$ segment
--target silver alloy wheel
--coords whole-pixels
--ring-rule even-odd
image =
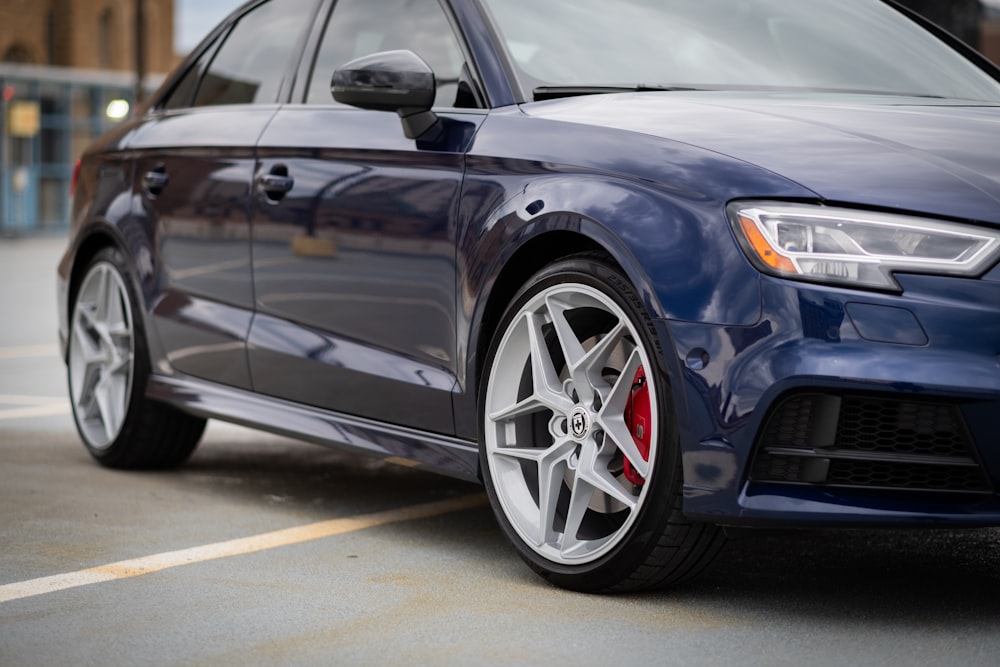
[[[119,273],[111,263],[103,261],[93,265],[84,278],[76,298],[71,321],[69,348],[69,381],[72,406],[81,433],[90,447],[100,450],[109,447],[118,437],[126,417],[134,371],[134,335],[132,314],[125,286]]]
[[[605,555],[626,538],[646,498],[657,445],[658,414],[655,381],[649,377],[649,453],[644,458],[624,417],[638,372],[653,367],[634,324],[614,300],[596,288],[578,283],[559,283],[532,296],[511,319],[493,358],[485,401],[485,456],[501,510],[522,541],[546,560],[565,565],[587,564]],[[643,485],[630,483],[622,470],[629,464],[646,481]]]

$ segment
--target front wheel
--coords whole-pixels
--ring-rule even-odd
[[[170,406],[150,401],[144,393],[149,373],[149,355],[137,299],[128,277],[128,269],[122,253],[113,248],[104,248],[87,265],[73,302],[67,358],[69,389],[74,419],[84,444],[95,459],[108,467],[149,469],[173,467],[185,461],[196,447],[205,427],[205,420],[178,411]]]
[[[504,532],[530,567],[558,586],[581,591],[625,591],[673,585],[698,573],[722,546],[720,529],[687,521],[680,512],[681,479],[678,440],[672,397],[651,325],[639,298],[624,275],[597,257],[585,254],[550,265],[527,283],[507,310],[487,358],[486,378],[481,395],[481,453],[483,476],[489,498]]]

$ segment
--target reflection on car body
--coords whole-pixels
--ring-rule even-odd
[[[696,575],[720,551],[724,526],[905,525],[1000,525],[998,422],[1000,330],[1000,73],[967,47],[881,1],[647,0],[251,0],[222,23],[167,80],[145,110],[84,152],[76,185],[73,237],[59,268],[61,332],[76,423],[88,451],[104,465],[125,468],[176,467],[195,449],[207,418],[226,420],[483,482],[501,527],[527,565],[558,586],[589,592],[670,586]]]

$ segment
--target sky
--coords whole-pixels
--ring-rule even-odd
[[[203,37],[233,10],[242,5],[245,0],[175,0],[175,52],[185,55],[199,43]]]

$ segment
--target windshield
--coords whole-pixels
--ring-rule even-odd
[[[1000,84],[925,30],[878,0],[596,0],[483,0],[516,67],[516,75],[526,94],[545,86],[651,86],[697,88],[753,87],[811,89],[938,97],[1000,102]]]

